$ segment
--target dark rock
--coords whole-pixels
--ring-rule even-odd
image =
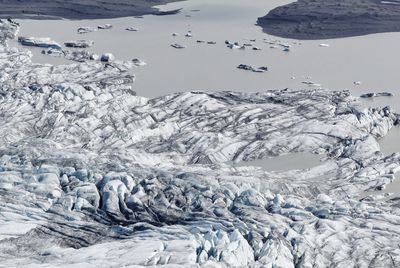
[[[257,22],[263,29],[266,33],[282,37],[309,40],[334,38],[363,35],[375,33],[400,31],[400,5],[393,3],[393,4],[375,0],[347,0],[343,1],[329,0],[300,0],[293,3],[273,9],[266,16],[259,18]]]

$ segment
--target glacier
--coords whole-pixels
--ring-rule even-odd
[[[7,47],[7,40],[17,37],[19,25],[11,20],[1,20],[0,25],[0,193],[0,267],[141,267],[145,266],[190,267],[398,267],[400,263],[400,199],[385,201],[371,195],[360,197],[368,191],[380,189],[395,179],[395,173],[400,170],[400,154],[384,155],[380,150],[378,140],[400,123],[400,116],[388,107],[367,109],[347,91],[279,89],[256,93],[226,92],[183,92],[151,99],[137,96],[132,88],[134,63],[115,61],[106,64],[91,60],[56,66],[32,63],[30,51]],[[321,163],[309,169],[274,172],[251,166],[233,167],[231,162],[248,161],[299,152],[315,153],[323,156]]]

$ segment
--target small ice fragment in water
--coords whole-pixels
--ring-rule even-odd
[[[268,71],[268,67],[263,66],[258,68],[255,68],[249,65],[243,64],[241,64],[236,67],[239,69],[249,71],[261,73]]]
[[[90,47],[94,45],[94,41],[88,40],[74,40],[72,41],[66,42],[63,44],[67,47],[78,48],[86,48]]]
[[[112,27],[112,25],[110,24],[106,24],[104,25],[100,25],[99,24],[98,29],[111,29]]]
[[[97,31],[98,29],[99,28],[87,27],[81,27],[80,28],[79,27],[77,31],[80,35],[81,34]]]
[[[129,31],[138,31],[138,29],[133,27],[127,27],[126,30]]]
[[[148,64],[142,60],[141,60],[137,58],[133,59],[132,62],[133,62],[135,66],[144,66]]]
[[[186,46],[182,45],[175,43],[176,44],[171,44],[171,46],[177,49],[181,49],[186,48],[184,47]]]

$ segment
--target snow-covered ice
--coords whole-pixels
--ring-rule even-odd
[[[398,115],[388,107],[364,109],[348,91],[306,90],[276,90],[259,93],[213,92],[186,92],[150,99],[136,96],[130,86],[134,78],[130,73],[133,63],[116,61],[106,64],[95,61],[85,61],[67,65],[52,66],[32,63],[30,51],[6,47],[6,40],[14,37],[19,28],[14,22],[0,21],[0,118],[0,264],[6,267],[119,267],[127,266],[210,267],[398,267],[400,263],[400,221],[399,200],[380,202],[368,197],[358,200],[359,194],[379,188],[392,181],[400,166],[400,154],[385,156],[381,153],[377,139],[386,135],[399,121]],[[227,163],[264,158],[296,152],[318,153],[325,156],[321,164],[309,169],[274,172],[253,167],[234,167]]]

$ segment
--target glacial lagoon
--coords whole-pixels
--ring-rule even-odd
[[[400,254],[398,250],[400,214],[398,198],[386,202],[384,191],[393,191],[396,181],[384,189],[383,185],[393,180],[400,163],[400,153],[386,157],[378,152],[381,146],[385,156],[395,152],[396,132],[386,135],[389,128],[400,120],[392,109],[363,110],[361,119],[359,108],[344,91],[313,90],[317,87],[336,89],[348,88],[356,95],[368,92],[392,91],[396,97],[363,100],[365,107],[397,103],[394,75],[396,50],[385,51],[378,57],[373,54],[394,44],[397,35],[377,35],[350,39],[330,40],[307,42],[280,39],[266,43],[254,21],[276,2],[213,1],[211,6],[194,0],[165,7],[171,9],[181,6],[185,7],[181,14],[164,17],[125,18],[120,20],[88,21],[22,21],[21,36],[48,37],[60,43],[74,39],[97,39],[92,50],[98,53],[111,52],[119,59],[141,58],[149,64],[132,70],[138,81],[132,84],[139,97],[129,89],[133,78],[127,71],[131,65],[118,61],[103,65],[97,61],[67,65],[63,59],[43,56],[40,49],[33,49],[35,62],[49,62],[58,66],[31,64],[29,50],[6,49],[1,45],[2,84],[0,137],[2,141],[0,217],[1,262],[3,266],[60,266],[100,267],[105,265],[134,266],[221,266],[338,267],[400,267]],[[2,43],[17,34],[18,24],[3,19],[0,23]],[[82,35],[75,34],[78,27],[102,25],[112,23],[115,28]],[[224,41],[251,42],[253,38],[260,50],[226,48]],[[182,90],[219,90],[264,91],[270,88],[277,88],[264,93],[216,92],[187,92],[161,96]],[[259,69],[237,70],[239,64],[269,67],[269,72],[251,72]],[[236,161],[258,159],[247,163],[225,164],[232,159]],[[171,48],[172,43],[187,45],[185,49]],[[137,27],[139,32],[124,31],[125,27]],[[147,47],[135,34],[146,36]],[[379,145],[373,135],[384,137]],[[223,14],[238,17],[239,23]],[[152,101],[139,96],[159,97]],[[29,30],[30,23],[41,30]],[[194,37],[184,36],[190,29]],[[385,36],[389,36],[388,42],[380,43]],[[361,193],[372,195],[362,200]],[[381,47],[371,49],[373,42]],[[365,192],[383,188],[377,193]],[[121,36],[131,36],[130,42]]]
[[[388,33],[328,40],[302,41],[278,38],[265,34],[255,23],[257,18],[264,15],[273,8],[292,1],[263,1],[251,0],[246,2],[238,0],[192,0],[159,6],[161,10],[183,9],[176,15],[160,16],[148,15],[141,18],[130,17],[113,19],[91,20],[18,20],[21,24],[19,36],[49,37],[61,44],[68,41],[81,39],[93,40],[95,45],[87,50],[99,54],[112,52],[118,60],[131,60],[137,57],[148,64],[133,70],[136,77],[133,87],[138,95],[152,98],[180,91],[202,91],[227,90],[251,92],[269,90],[267,89],[321,87],[333,90],[349,89],[353,95],[358,96],[365,93],[387,91],[393,93],[395,97],[382,97],[362,100],[366,107],[383,106],[390,106],[400,111],[397,68],[400,54],[397,45],[400,41],[400,33]],[[312,156],[305,157],[301,154],[291,154],[290,157],[273,158],[243,163],[267,168],[283,166],[287,167],[286,161],[290,161],[294,168],[315,166],[317,162]],[[398,140],[400,133],[399,128],[394,128],[389,135],[380,141],[383,153],[388,154],[400,151]],[[63,58],[43,55],[41,48],[24,47],[32,51],[34,62],[58,65],[71,63]],[[77,29],[82,26],[96,27],[107,23],[114,25],[112,29],[97,31],[85,34],[78,34]],[[238,64],[246,64],[257,67],[266,65],[269,70],[264,73],[255,73],[237,69]],[[225,40],[241,44],[252,43],[262,50],[244,49],[230,49],[225,45]],[[280,46],[272,45],[271,42],[291,45],[291,51],[285,52]],[[176,49],[170,46],[174,43],[185,45],[185,49]],[[135,27],[137,32],[126,31],[126,27]],[[20,46],[16,41],[12,41],[10,46]],[[188,31],[192,33],[192,37],[184,36]],[[206,44],[210,40],[217,44]],[[197,43],[198,39],[206,43]]]

